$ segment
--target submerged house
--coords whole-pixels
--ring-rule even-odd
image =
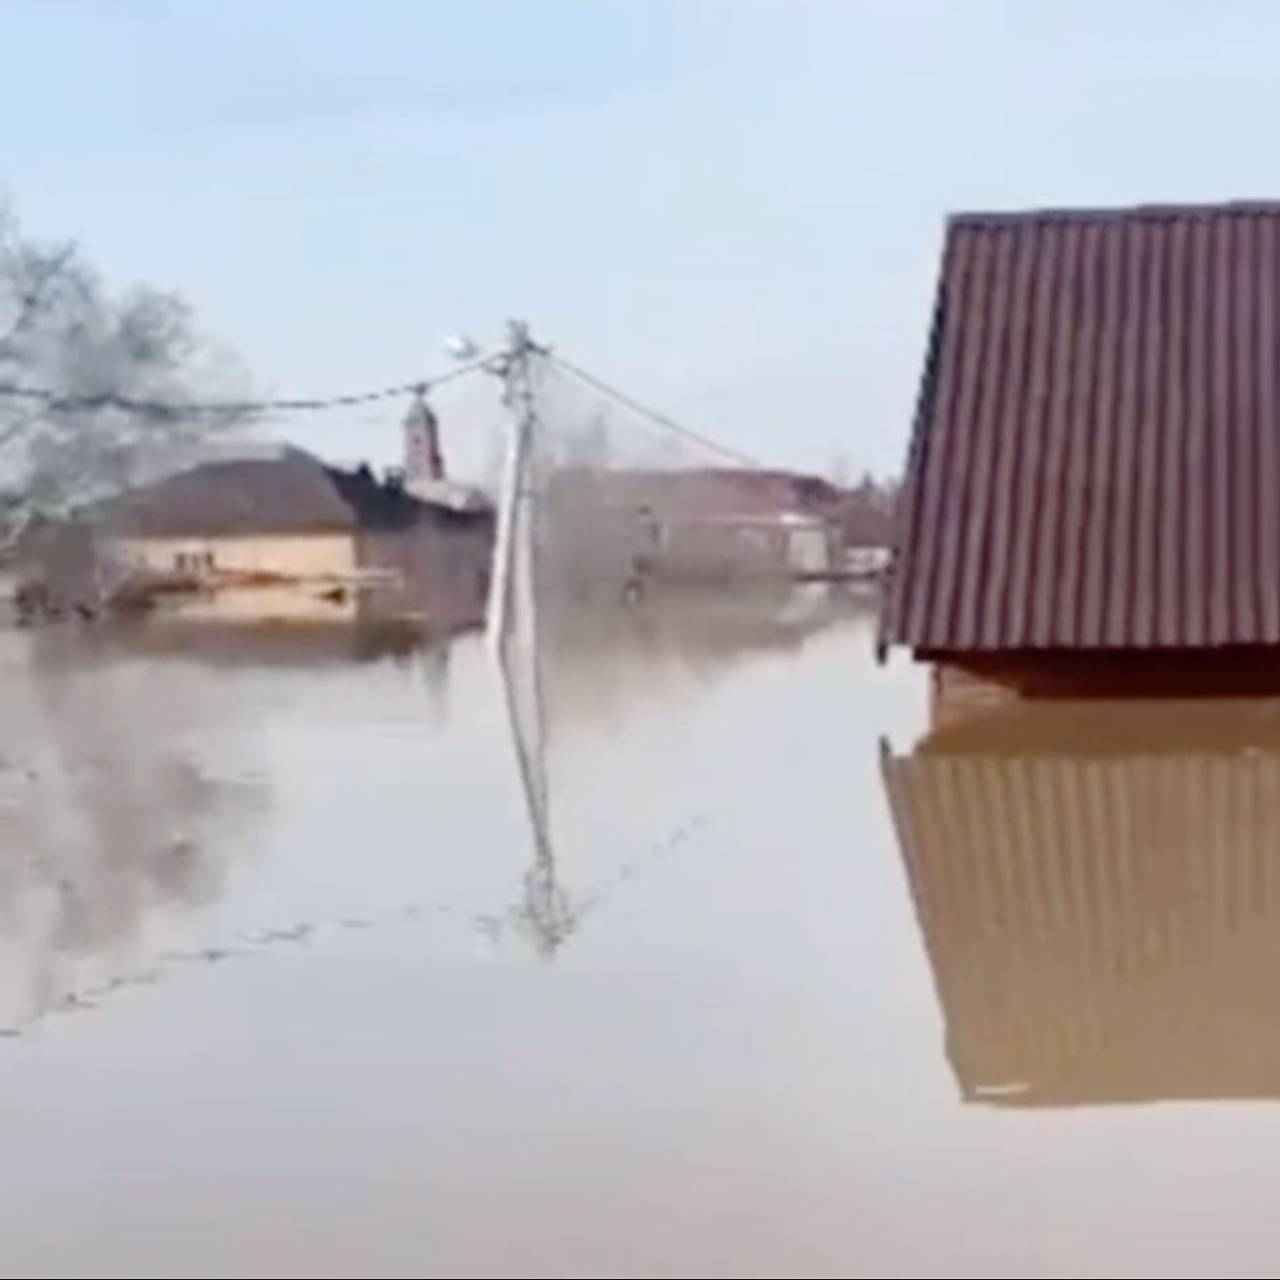
[[[287,446],[258,447],[237,457],[203,463],[126,492],[68,520],[40,523],[24,539],[21,558],[34,613],[95,612],[107,603],[144,606],[184,620],[235,622],[356,622],[406,624],[421,629],[450,631],[484,622],[495,525],[492,506],[477,490],[445,479],[437,420],[421,397],[414,402],[404,422],[405,466],[379,481],[366,465],[350,470],[328,466],[307,452]]]
[[[275,457],[206,463],[123,495],[97,513],[95,546],[106,590],[164,602],[183,617],[225,620],[336,620],[356,617],[358,515],[341,497],[328,471],[317,459],[290,449]]]
[[[582,570],[582,575],[616,585],[634,573],[638,579],[685,583],[718,584],[756,580],[790,580],[830,576],[841,566],[844,494],[822,478],[781,471],[729,468],[595,470],[569,467],[560,471],[549,489],[548,504],[562,560]]]
[[[1280,691],[1280,205],[1243,205],[961,215],[949,221],[880,637],[881,652],[896,645],[935,665],[935,692],[943,703],[960,705],[1063,693]]]
[[[411,496],[400,481],[379,482],[366,467],[351,472],[329,467],[300,450],[286,448],[271,456],[205,463],[119,496],[74,525],[57,527],[34,540],[27,558],[28,574],[42,573],[64,604],[95,609],[107,600],[144,604],[183,620],[229,622],[393,622],[449,631],[483,621],[493,537],[491,510],[462,510]],[[72,559],[69,545],[81,549]]]

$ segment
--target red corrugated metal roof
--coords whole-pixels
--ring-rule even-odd
[[[1280,642],[1280,205],[1229,206],[958,216],[949,223],[934,322],[909,466],[894,577],[887,595],[882,634],[885,643],[939,651],[1191,647]]]

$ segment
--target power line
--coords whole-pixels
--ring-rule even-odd
[[[282,411],[315,411],[364,405],[412,394],[423,394],[471,373],[491,369],[494,357],[485,356],[436,376],[364,392],[324,397],[178,403],[138,398],[107,392],[91,395],[71,395],[47,389],[0,383],[0,396],[40,403],[52,410],[96,409],[111,408],[151,417],[174,418],[201,414],[220,415],[246,415]]]
[[[554,353],[547,353],[546,358],[553,364],[600,392],[606,395],[655,424],[680,437],[737,464],[756,469],[761,467],[759,461],[718,443],[710,438],[679,423],[664,414],[637,401],[619,389],[605,382]]]
[[[0,397],[33,403],[55,411],[94,410],[110,408],[153,418],[174,419],[198,415],[248,416],[276,412],[310,412],[356,407],[429,391],[476,372],[502,372],[504,352],[479,357],[442,374],[362,392],[320,397],[274,398],[181,403],[128,396],[113,392],[93,394],[72,394],[11,383],[0,383]],[[758,460],[719,443],[661,413],[551,351],[537,349],[549,362],[659,427],[737,465],[759,468]]]

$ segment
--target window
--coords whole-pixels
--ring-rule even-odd
[[[197,573],[203,571],[212,571],[215,567],[215,558],[213,552],[209,551],[201,552],[178,552],[173,555],[173,568],[176,573]]]

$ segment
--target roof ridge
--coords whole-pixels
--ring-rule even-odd
[[[1114,221],[1165,221],[1183,218],[1230,216],[1263,216],[1280,217],[1280,199],[1267,200],[1240,200],[1215,203],[1167,203],[1069,208],[1055,207],[999,211],[959,211],[950,213],[947,217],[948,227],[971,226],[995,226],[1035,222]]]

